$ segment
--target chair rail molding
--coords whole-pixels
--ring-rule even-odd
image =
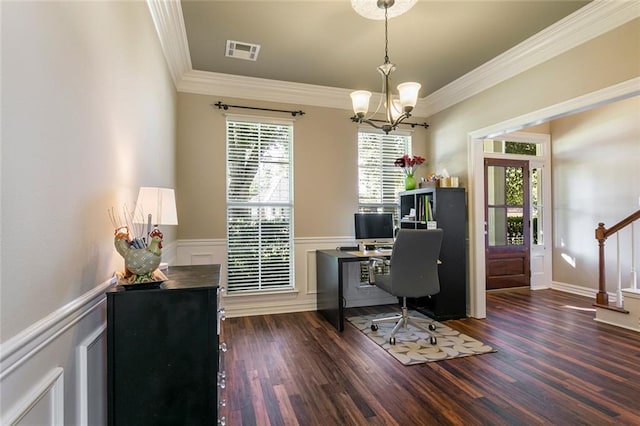
[[[100,284],[93,289],[67,304],[8,340],[0,346],[0,381],[26,361],[45,347],[66,331],[77,324],[86,316],[99,307],[104,306],[105,299],[104,292],[117,282],[115,276]]]

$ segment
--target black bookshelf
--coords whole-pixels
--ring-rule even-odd
[[[444,233],[440,256],[441,263],[439,267],[440,293],[430,297],[410,299],[407,302],[410,307],[439,321],[462,318],[466,317],[467,293],[467,252],[466,235],[467,219],[466,194],[464,188],[445,188],[433,187],[400,192],[400,227],[412,229],[426,229],[430,220],[436,221],[437,228],[443,229]],[[411,209],[415,209],[415,215],[408,219]]]

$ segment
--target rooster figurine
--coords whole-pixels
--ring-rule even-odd
[[[151,281],[153,272],[157,269],[161,261],[161,252],[163,235],[161,231],[156,228],[149,235],[150,240],[146,248],[140,239],[131,240],[128,229],[128,227],[116,229],[114,243],[117,252],[124,258],[125,264],[125,277],[129,277],[136,275],[134,282],[140,282]]]

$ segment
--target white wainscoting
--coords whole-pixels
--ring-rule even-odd
[[[65,424],[98,426],[105,424],[106,402],[106,339],[104,335],[106,312],[105,291],[116,282],[113,278],[94,286],[92,290],[77,298],[0,345],[0,405],[2,409],[1,425],[60,425]],[[83,352],[86,356],[83,361]]]
[[[7,415],[2,418],[1,425],[60,425],[64,424],[64,391],[63,368],[57,366],[37,384],[24,397]]]
[[[106,424],[107,420],[106,404],[102,401],[96,401],[88,395],[94,395],[96,389],[102,389],[101,394],[106,395],[107,375],[106,354],[107,346],[106,323],[99,327],[78,345],[78,351],[76,399],[78,401],[77,410],[77,416],[80,425],[99,425]]]
[[[268,293],[254,294],[231,295],[224,293],[224,304],[227,317],[235,317],[307,311],[313,311],[317,309],[316,295],[317,291],[316,282],[316,264],[315,251],[321,249],[334,249],[339,246],[351,246],[356,245],[351,237],[302,237],[294,239],[294,289],[289,291],[276,291]],[[178,240],[176,265],[188,265],[218,263],[221,265],[221,286],[226,286],[226,239],[199,239],[197,240]],[[378,289],[360,287],[358,262],[348,265],[348,285],[345,289],[345,294],[349,299],[348,306],[366,306],[379,304],[396,303],[396,299]]]

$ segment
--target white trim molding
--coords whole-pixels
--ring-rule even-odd
[[[91,377],[97,375],[102,374],[104,380],[103,384],[106,384],[106,370],[103,365],[90,365],[90,357],[91,351],[101,351],[101,349],[106,349],[106,323],[104,323],[80,343],[77,349],[78,358],[77,371],[77,377],[76,400],[78,401],[77,412],[80,425],[89,425],[93,422],[90,422],[89,401],[89,395],[93,394],[92,390],[90,387]],[[102,339],[102,348],[99,344]],[[107,350],[104,350],[105,355]]]
[[[425,108],[415,112],[420,115],[428,117],[526,71],[590,40],[616,28],[640,16],[640,3],[633,1],[606,1],[596,0],[503,53],[421,100],[420,105],[424,102]]]
[[[64,369],[60,367],[56,367],[39,382],[9,413],[2,417],[0,423],[3,425],[16,425],[28,416],[28,414],[34,410],[41,410],[46,413],[48,424],[55,425],[64,425]]]
[[[181,4],[179,0],[147,0],[147,4],[157,32],[168,67],[175,85],[177,87],[184,74],[192,69],[192,67]]]
[[[469,315],[476,318],[486,318],[485,253],[484,246],[484,177],[482,140],[486,138],[495,138],[504,134],[514,132],[533,125],[539,124],[571,114],[631,97],[640,95],[640,76],[627,81],[516,117],[469,133],[468,138],[469,147],[468,152],[468,205],[470,245],[469,250]],[[558,283],[552,283],[552,288],[558,289]]]
[[[106,290],[117,282],[114,276],[85,294],[69,303],[21,332],[4,343],[0,347],[0,380],[1,380],[69,329],[77,324],[87,315],[104,304]]]
[[[640,16],[640,3],[636,1],[615,1],[595,0],[570,15],[543,30],[516,46],[459,78],[446,86],[419,100],[412,114],[417,117],[428,117],[563,53],[624,24]],[[146,0],[171,73],[178,92],[222,96],[351,110],[350,89],[345,89],[200,71],[192,69],[183,15],[180,0]]]

